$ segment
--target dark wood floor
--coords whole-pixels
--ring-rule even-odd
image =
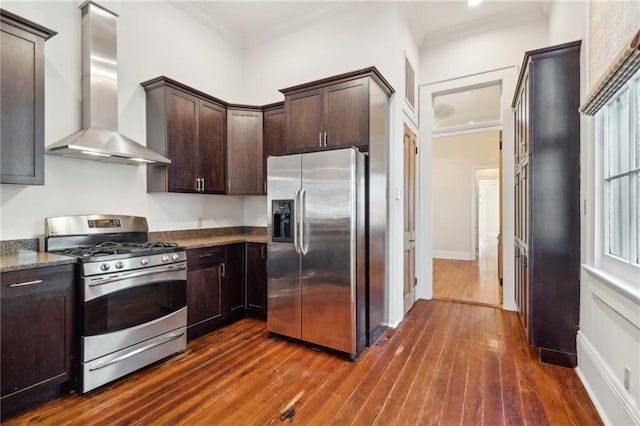
[[[280,339],[267,339],[264,321],[245,319],[190,343],[184,353],[83,396],[71,394],[5,422],[9,425],[33,423],[57,425],[168,424],[203,425],[218,424],[241,425],[289,423],[289,418],[281,419],[281,413],[290,407],[292,423],[301,425],[350,424],[412,425],[416,424],[471,425],[589,425],[602,423],[574,370],[539,363],[524,342],[521,327],[515,314],[488,307],[435,300],[418,302],[397,329],[388,331],[354,363],[332,354]]]

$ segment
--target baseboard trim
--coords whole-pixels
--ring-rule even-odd
[[[470,252],[460,251],[433,250],[433,258],[447,259],[460,260],[473,260]]]
[[[619,424],[631,424],[640,425],[640,411],[635,405],[634,401],[590,342],[582,332],[578,330],[577,339],[578,365],[576,371],[584,386],[591,398],[604,423],[608,425]],[[602,405],[602,399],[616,402],[619,407],[614,407],[610,404]],[[621,416],[626,417],[629,421],[620,421]],[[596,373],[598,377],[591,376],[590,372]],[[591,364],[592,368],[584,368],[589,366],[585,364]],[[603,386],[597,386],[600,382]]]

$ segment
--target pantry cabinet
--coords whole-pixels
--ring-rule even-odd
[[[515,236],[515,294],[519,313],[529,344],[535,347],[542,361],[570,367],[576,367],[576,338],[579,325],[580,275],[580,117],[578,111],[580,96],[580,41],[526,52],[512,105],[515,112],[514,164]]]
[[[1,31],[0,36],[1,43],[0,56],[0,108],[1,112],[0,143],[0,183],[30,185],[44,185],[44,65],[45,61],[44,50],[45,41],[54,36],[55,32],[0,8]]]
[[[382,117],[371,117],[372,105],[377,102],[377,95],[371,95],[371,88],[374,84],[388,96],[393,93],[393,89],[379,73],[374,66],[363,70],[344,74],[281,90],[285,97],[285,141],[287,153],[292,153],[316,151],[354,146],[364,151],[368,150],[370,139],[370,126]]]
[[[75,317],[76,295],[74,281],[74,264],[0,273],[0,317],[1,339],[0,352],[1,382],[1,396],[0,403],[2,418],[40,403],[71,390],[75,383],[76,345],[76,334]]]
[[[141,84],[146,90],[147,126],[147,146],[171,160],[171,165],[147,165],[147,192],[225,193],[225,171],[227,110],[224,102],[166,77],[159,77]]]

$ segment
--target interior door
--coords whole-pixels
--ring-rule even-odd
[[[415,302],[415,288],[416,284],[415,263],[415,193],[417,142],[416,135],[405,124],[404,129],[404,310],[406,314]]]
[[[502,130],[499,133],[499,152],[498,156],[499,172],[498,190],[499,192],[499,222],[498,245],[498,277],[501,287],[503,283],[503,229],[502,225],[503,217],[503,195],[502,191],[503,185],[503,181],[502,142]]]

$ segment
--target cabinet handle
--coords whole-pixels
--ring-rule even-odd
[[[265,245],[262,245],[261,248],[261,257],[263,260],[266,256],[265,255]]]
[[[213,256],[213,253],[209,253],[207,254],[203,254],[199,255],[199,258],[202,258],[209,257]]]
[[[221,265],[222,273],[221,271],[221,276],[224,278],[226,278],[226,266],[225,262],[222,262]]]
[[[201,192],[204,192],[205,188],[205,178],[201,178]]]
[[[196,192],[199,192],[199,186],[200,178],[196,178],[196,186],[195,188]]]
[[[324,132],[324,147],[327,147],[327,132]]]
[[[228,180],[228,192],[231,192],[231,180]]]
[[[319,147],[320,147],[324,146],[322,144],[322,132],[319,132]]]
[[[19,287],[31,285],[39,284],[43,282],[43,280],[35,280],[31,281],[18,283],[14,283],[9,286],[9,287],[13,288],[15,287]]]

